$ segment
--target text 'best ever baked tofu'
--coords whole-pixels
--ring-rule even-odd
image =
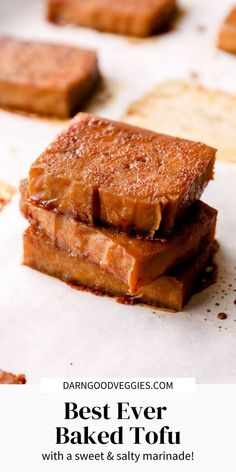
[[[47,0],[47,16],[48,20],[56,23],[68,23],[93,28],[102,31],[140,37],[147,37],[167,25],[176,9],[176,0],[104,0]]]
[[[50,115],[61,118],[67,118],[77,112],[79,107],[92,92],[99,78],[97,57],[95,52],[74,47],[57,44],[49,44],[41,42],[27,41],[5,36],[0,38],[0,106],[46,115]]]
[[[31,226],[24,233],[24,263],[37,270],[59,278],[67,282],[73,283],[82,287],[89,288],[93,291],[115,296],[127,298],[129,300],[165,308],[175,311],[180,311],[183,306],[193,293],[196,285],[207,263],[212,247],[212,241],[206,241],[205,248],[196,258],[166,274],[159,277],[151,283],[139,289],[135,298],[130,299],[129,289],[125,283],[114,277],[110,274],[103,271],[96,265],[78,256],[73,256],[65,251],[58,249],[53,242],[35,227]]]
[[[98,265],[100,269],[112,275],[126,284],[129,292],[133,295],[141,287],[151,282],[170,268],[193,258],[203,250],[206,241],[214,238],[217,211],[199,201],[195,202],[183,221],[179,223],[173,233],[165,238],[157,238],[150,240],[127,236],[110,229],[92,227],[67,217],[34,205],[27,196],[27,181],[23,181],[21,187],[22,196],[21,201],[21,211],[31,224],[47,236],[55,247],[65,251],[75,257],[80,257]]]
[[[218,46],[219,48],[228,52],[236,54],[236,5],[235,7],[229,14],[226,18],[222,26],[221,27],[218,37]]]
[[[79,114],[70,124],[41,155],[30,168],[29,177],[29,198],[36,204],[69,216],[91,225],[103,225],[116,228],[129,233],[143,233],[153,236],[158,229],[169,233],[179,218],[195,200],[199,199],[206,185],[213,175],[216,150],[203,144],[156,133],[129,125],[86,114]]]

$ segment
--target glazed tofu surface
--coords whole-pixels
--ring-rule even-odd
[[[69,282],[85,288],[115,296],[129,297],[129,291],[126,284],[100,269],[97,265],[90,262],[86,259],[79,257],[72,256],[65,251],[56,248],[53,242],[34,227],[29,227],[24,234],[24,260],[25,264],[35,269]],[[150,284],[146,285],[139,290],[136,296],[136,300],[140,303],[146,303],[152,305],[169,309],[175,311],[180,311],[185,303],[193,293],[195,285],[203,272],[209,256],[212,242],[208,240],[202,253],[193,260],[166,275],[162,275]]]
[[[35,226],[54,242],[55,246],[66,251],[70,254],[82,257],[98,265],[100,269],[111,274],[128,285],[130,293],[134,294],[138,288],[151,282],[168,269],[193,257],[203,249],[206,238],[210,237],[215,231],[217,211],[199,201],[195,203],[184,220],[179,224],[174,232],[166,238],[157,238],[153,240],[143,239],[136,237],[131,237],[113,230],[101,228],[94,228],[67,217],[34,205],[31,201],[23,196],[21,200],[21,209],[24,216]]]
[[[29,177],[29,195],[32,201],[51,210],[55,209],[60,213],[65,214],[89,224],[98,224],[116,228],[129,233],[133,232],[153,235],[159,228],[165,232],[171,231],[176,221],[194,200],[199,199],[208,181],[212,178],[216,150],[203,144],[159,134],[129,125],[86,114],[79,114],[70,124],[41,155],[30,168]]]
[[[64,118],[69,117],[88,96],[92,91],[98,79],[98,69],[96,53],[95,52],[74,47],[57,44],[50,44],[31,41],[26,41],[10,37],[0,37],[0,102],[1,106],[5,106],[46,115],[52,115]]]
[[[109,32],[142,37],[148,36],[157,31],[168,23],[176,8],[176,0],[115,0],[112,2],[108,0],[48,0],[47,5],[47,16],[48,20],[56,23],[70,23]]]
[[[220,30],[218,38],[218,46],[219,48],[232,53],[236,54],[236,6],[229,14],[225,20]]]

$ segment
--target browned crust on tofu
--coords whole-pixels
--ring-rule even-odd
[[[206,237],[210,237],[215,231],[217,211],[199,201],[194,204],[172,234],[165,238],[158,238],[151,240],[128,236],[109,229],[94,228],[67,217],[34,205],[27,197],[26,182],[21,185],[21,191],[23,195],[21,199],[21,211],[31,224],[35,226],[51,239],[55,246],[74,256],[80,256],[99,266],[101,270],[109,273],[127,284],[131,294],[135,294],[138,288],[151,282],[168,269],[193,257],[200,252],[205,243]]]
[[[170,21],[176,9],[176,0],[137,0],[115,0],[112,2],[108,0],[96,0],[92,1],[82,0],[47,0],[47,10],[46,15],[48,20],[57,24],[70,23],[77,25],[93,28],[101,31],[141,37],[145,37],[157,32]]]
[[[40,114],[56,116],[60,118],[69,118],[92,92],[99,79],[97,57],[95,52],[75,47],[57,44],[50,44],[39,42],[22,40],[4,36],[0,38],[0,105],[12,108]]]
[[[90,262],[86,259],[75,257],[55,247],[52,241],[34,227],[29,227],[24,234],[24,260],[25,264],[35,269],[82,287],[87,287],[95,292],[104,293],[114,296],[129,297],[130,296],[128,288],[126,284],[107,273],[99,269],[97,265]],[[147,303],[147,304],[165,308],[175,311],[180,311],[185,303],[190,297],[199,278],[207,262],[212,244],[211,241],[206,241],[205,250],[193,260],[165,275],[162,275],[153,282],[141,288],[133,300],[139,303]]]
[[[70,216],[88,224],[110,226],[129,233],[133,232],[154,235],[155,231],[161,229],[165,232],[170,232],[178,219],[192,202],[200,198],[203,190],[213,175],[216,150],[203,144],[159,134],[123,123],[80,113],[70,124],[41,155],[31,167],[29,174],[29,197],[37,204]]]
[[[228,52],[236,54],[236,6],[229,14],[226,18],[219,32],[218,39],[218,46],[219,48]]]
[[[26,382],[26,378],[24,374],[17,375],[0,370],[0,384],[25,384]]]

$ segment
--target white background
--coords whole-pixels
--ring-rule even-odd
[[[236,313],[234,302],[236,285],[235,230],[235,187],[236,169],[233,165],[217,164],[215,182],[211,183],[204,195],[204,200],[219,209],[218,237],[221,247],[217,258],[220,268],[220,277],[217,285],[194,297],[181,314],[174,315],[145,307],[123,306],[108,298],[100,298],[87,293],[76,291],[58,281],[22,266],[22,232],[26,225],[18,210],[18,197],[0,214],[0,358],[1,368],[16,372],[25,371],[29,382],[38,383],[41,376],[155,376],[196,377],[198,382],[211,383],[236,383],[235,355]],[[192,72],[199,72],[199,81],[207,86],[236,92],[236,58],[215,48],[215,39],[218,27],[234,1],[226,0],[184,0],[180,2],[184,12],[176,30],[166,35],[145,40],[136,40],[97,32],[80,28],[67,27],[59,28],[44,21],[43,2],[34,0],[0,0],[0,31],[25,37],[56,41],[90,47],[98,51],[101,70],[106,79],[110,98],[102,104],[95,98],[88,110],[113,118],[120,118],[128,104],[156,83],[171,78],[182,78],[189,79]],[[20,178],[26,177],[30,165],[65,123],[53,120],[32,118],[0,111],[0,176],[17,186]],[[229,315],[227,320],[219,321],[216,316],[219,311],[226,311]],[[234,284],[228,295],[221,299],[223,289],[230,283]],[[220,307],[214,306],[219,301]]]

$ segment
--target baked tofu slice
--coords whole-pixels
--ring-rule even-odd
[[[48,20],[56,23],[69,23],[88,27],[107,32],[144,37],[148,36],[167,25],[176,9],[176,0],[113,0],[113,3],[109,0],[47,0],[47,16]]]
[[[218,37],[218,47],[228,52],[236,54],[236,6],[229,14],[226,18],[220,30]]]
[[[17,375],[0,370],[0,384],[25,384],[26,382],[25,374],[24,376],[23,374]]]
[[[205,186],[212,177],[216,151],[206,145],[155,133],[151,131],[87,114],[79,114],[70,124],[41,155],[30,168],[29,177],[29,196],[34,203],[92,225],[106,225],[127,232],[145,233],[152,236],[159,228],[169,233],[178,219],[194,200],[199,199]]]
[[[21,210],[30,223],[39,229],[59,248],[74,256],[78,256],[98,265],[100,269],[110,274],[127,284],[130,294],[135,294],[138,288],[151,282],[168,269],[193,257],[202,250],[206,239],[214,235],[217,211],[198,200],[189,211],[184,220],[179,224],[174,232],[166,238],[157,238],[153,240],[147,240],[136,237],[130,237],[110,229],[95,228],[76,221],[72,219],[33,205],[30,200],[22,197],[21,202]]]
[[[96,53],[91,51],[69,46],[28,41],[6,37],[0,37],[0,105],[12,108],[45,115],[50,115],[61,118],[66,118],[77,112],[79,107],[92,92],[98,80],[99,76]]]
[[[91,289],[93,291],[129,299],[130,296],[128,286],[123,282],[109,274],[101,270],[98,265],[92,263],[86,259],[68,253],[55,247],[54,243],[41,232],[31,225],[24,234],[24,263],[29,266],[35,269],[82,287]],[[212,245],[211,241],[206,241],[205,248],[202,253],[193,260],[165,275],[161,276],[151,283],[141,288],[132,300],[138,302],[165,308],[175,311],[180,311],[185,303],[193,293],[194,288],[206,265]]]

